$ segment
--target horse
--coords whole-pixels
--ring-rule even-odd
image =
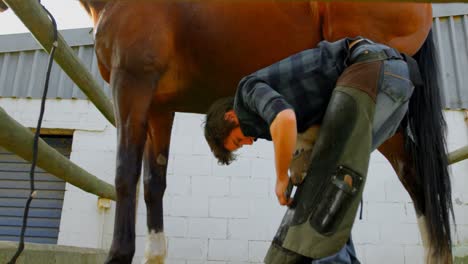
[[[411,99],[408,114],[401,129],[377,149],[387,158],[413,201],[428,263],[452,263],[449,217],[453,215],[450,180],[448,172],[445,144],[445,127],[437,84],[433,41],[431,33],[432,17],[431,5],[426,3],[372,3],[293,1],[289,2],[261,1],[123,1],[79,0],[93,21],[95,30],[95,48],[98,59],[98,66],[103,79],[109,83],[112,90],[118,139],[115,185],[117,193],[115,223],[112,243],[106,263],[131,263],[135,249],[135,219],[136,187],[143,165],[144,198],[147,210],[148,243],[145,250],[145,263],[163,263],[166,252],[163,222],[163,197],[166,186],[166,173],[171,131],[175,112],[204,113],[212,102],[218,98],[233,95],[241,77],[304,49],[313,48],[321,40],[335,41],[344,37],[362,36],[395,48],[417,59],[424,81],[424,87],[417,87]]]

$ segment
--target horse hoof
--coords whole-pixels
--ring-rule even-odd
[[[155,231],[151,230],[147,237],[147,241],[145,251],[145,256],[143,260],[143,264],[164,264],[166,255],[167,254],[166,241],[164,232],[160,232],[156,233]]]

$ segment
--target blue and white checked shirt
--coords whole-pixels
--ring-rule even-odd
[[[294,109],[296,116],[298,133],[303,132],[312,125],[320,123],[324,115],[333,90],[339,77],[346,67],[345,62],[348,56],[348,44],[352,39],[347,38],[334,42],[321,41],[317,48],[306,50],[293,55],[243,78],[240,82],[235,96],[234,109],[239,119],[242,132],[247,136],[271,140],[269,128],[278,113],[286,109]]]

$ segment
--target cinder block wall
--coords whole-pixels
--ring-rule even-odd
[[[201,263],[261,263],[267,249],[285,210],[277,204],[274,189],[275,179],[272,146],[269,142],[259,140],[251,147],[245,147],[240,153],[238,160],[229,166],[219,166],[211,155],[202,135],[203,115],[177,114],[173,130],[168,172],[168,186],[164,200],[165,231],[168,238],[168,263],[196,264]],[[423,251],[412,203],[387,161],[378,153],[373,153],[364,197],[363,220],[357,219],[353,233],[358,255],[362,263],[423,263]],[[75,128],[71,159],[92,173],[109,182],[113,182],[115,162],[115,129],[104,120],[91,104],[85,101],[69,100],[49,100],[45,128]],[[97,209],[97,197],[67,185],[58,244],[87,247],[106,248],[110,246],[113,227],[114,203],[109,210]],[[453,195],[458,233],[454,237],[455,246],[454,251],[457,256],[468,255],[468,161],[464,161],[452,166]],[[0,99],[0,105],[24,125],[33,126],[37,112],[35,100]],[[447,111],[446,115],[449,126],[448,146],[450,150],[468,144],[468,132],[463,112]],[[146,231],[144,204],[141,191],[137,215],[137,245],[135,263],[140,263],[143,254]]]

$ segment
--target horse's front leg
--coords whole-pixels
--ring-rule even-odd
[[[166,243],[163,225],[163,197],[166,186],[166,174],[168,162],[168,158],[171,130],[173,122],[174,114],[167,112],[152,112],[149,118],[149,122],[148,141],[147,140],[144,156],[144,195],[147,211],[147,218],[148,234],[145,252],[144,264],[158,264],[163,263],[166,255]]]
[[[117,198],[116,203],[115,223],[112,243],[106,263],[131,264],[135,249],[135,218],[136,196],[136,188],[141,170],[142,158],[147,136],[148,121],[147,120],[149,107],[151,102],[153,87],[154,83],[157,82],[157,77],[152,74],[139,74],[134,72],[130,73],[125,70],[119,69],[114,69],[111,74],[111,85],[113,92],[116,116],[117,135],[118,139],[115,185]]]

